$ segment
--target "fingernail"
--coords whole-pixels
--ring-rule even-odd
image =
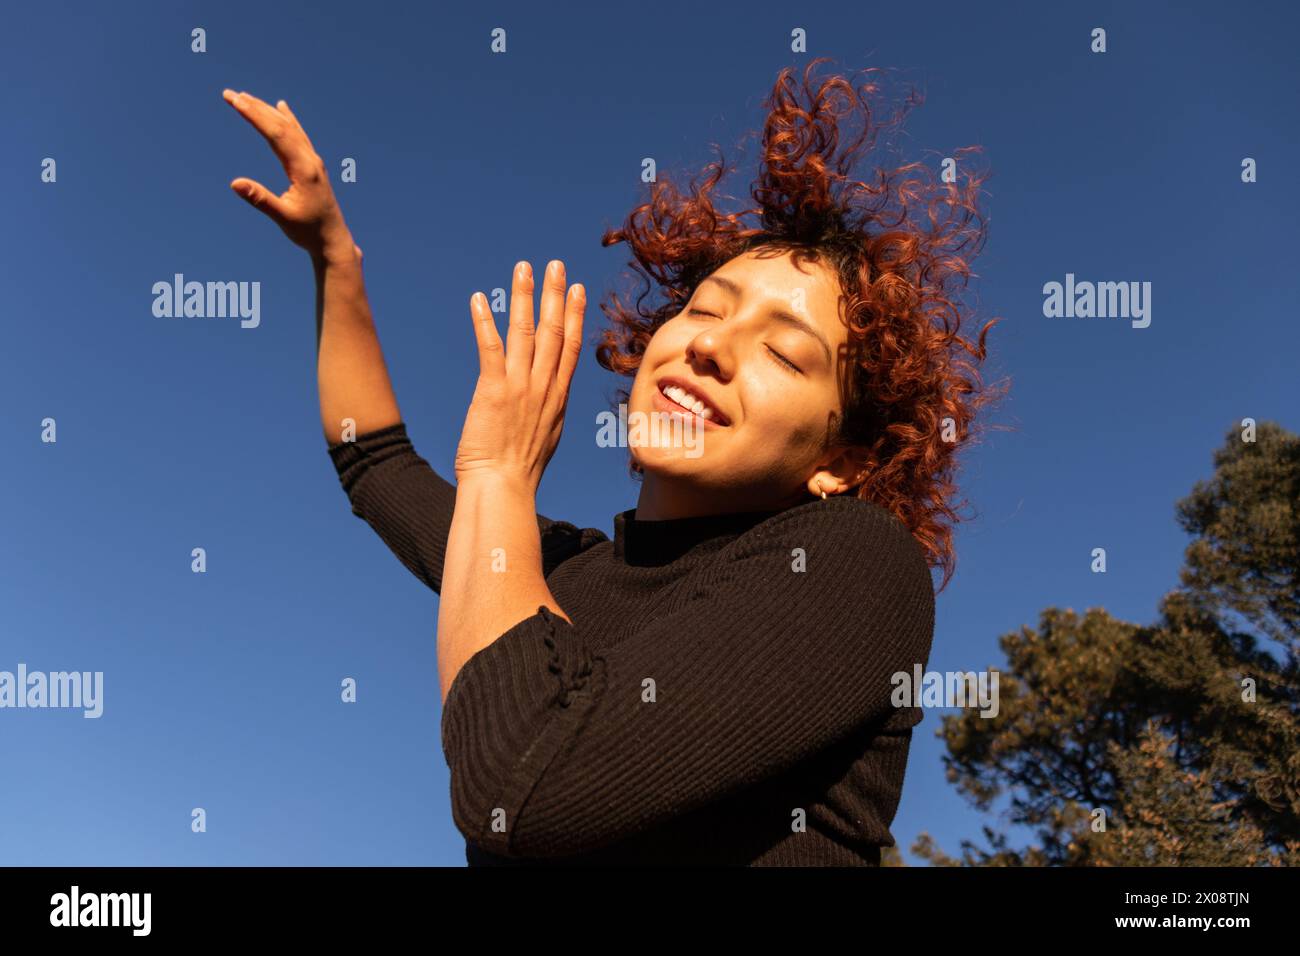
[[[532,279],[532,272],[530,264],[526,261],[520,261],[517,266],[518,274],[521,280]]]

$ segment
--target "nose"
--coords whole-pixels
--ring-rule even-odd
[[[710,374],[725,381],[730,376],[732,356],[730,337],[715,326],[701,331],[686,345],[686,358],[688,363],[697,374]]]

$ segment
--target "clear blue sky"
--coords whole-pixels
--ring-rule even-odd
[[[0,710],[0,864],[463,864],[463,841],[450,820],[435,663],[436,599],[350,511],[324,447],[316,400],[312,270],[306,256],[227,188],[241,174],[280,188],[284,179],[269,148],[219,97],[224,86],[290,102],[331,168],[354,156],[359,182],[335,187],[366,258],[367,282],[394,385],[417,450],[447,475],[477,372],[467,301],[472,292],[505,284],[514,261],[561,258],[589,291],[588,336],[603,320],[593,301],[617,282],[627,252],[598,242],[641,195],[640,158],[695,168],[754,128],[777,70],[828,54],[845,67],[896,66],[927,95],[901,145],[918,160],[977,143],[987,151],[990,237],[975,286],[983,316],[1001,316],[988,375],[1014,379],[997,421],[1013,427],[967,455],[963,488],[980,514],[959,533],[959,573],[940,599],[931,669],[979,669],[1002,662],[996,639],[1051,606],[1098,607],[1144,622],[1176,579],[1184,543],[1172,505],[1211,470],[1211,454],[1230,424],[1248,415],[1298,428],[1296,278],[1297,14],[1294,4],[1038,3],[818,4],[805,8],[767,1],[722,7],[678,2],[581,12],[512,2],[461,12],[430,4],[23,4],[7,9],[0,37],[6,134],[0,155],[5,343],[0,352],[0,429],[7,455],[0,544],[0,669],[104,671],[104,717],[88,721],[75,711]],[[593,424],[618,384],[587,349],[577,372],[566,433],[538,497],[543,513],[603,529],[637,498],[620,449],[598,448]],[[934,710],[918,727],[894,835],[904,849],[926,829],[951,853],[985,821],[943,779]],[[261,282],[261,324],[153,317],[151,286],[179,272],[192,279]],[[1153,282],[1153,322],[1044,318],[1042,286],[1070,272],[1080,279]],[[1109,53],[1088,52],[1092,27],[1108,29]],[[1106,546],[1110,572],[1089,573],[1089,552]],[[358,680],[359,703],[339,703],[340,680]],[[807,29],[809,53],[789,52],[791,28]],[[1240,183],[1242,157],[1258,160],[1259,183]],[[206,808],[208,832],[190,833],[190,808]],[[508,53],[489,52],[489,32],[508,30]],[[192,27],[206,28],[208,53],[190,53]],[[207,548],[208,573],[190,572],[193,547]],[[58,444],[39,441],[45,417],[58,420]],[[44,157],[57,159],[57,184],[39,181]]]

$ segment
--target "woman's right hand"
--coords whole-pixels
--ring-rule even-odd
[[[337,257],[360,257],[360,250],[354,245],[333,192],[325,165],[286,102],[282,99],[275,108],[249,93],[223,90],[223,98],[264,136],[280,160],[290,181],[289,189],[278,196],[259,183],[244,177],[237,178],[229,184],[235,192],[270,217],[295,244],[307,250],[315,260],[327,260]]]

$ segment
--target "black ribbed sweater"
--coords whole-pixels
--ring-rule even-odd
[[[453,681],[441,718],[442,744],[450,772],[453,821],[465,837],[469,865],[565,864],[878,865],[898,803],[913,727],[922,719],[919,708],[891,704],[891,675],[927,664],[934,624],[934,592],[922,551],[902,523],[880,507],[851,497],[830,497],[783,510],[639,522],[632,508],[614,516],[614,535],[537,515],[546,584],[572,625],[542,607],[470,658]],[[438,593],[457,491],[414,450],[401,423],[328,448],[354,513],[366,521],[407,568]]]

